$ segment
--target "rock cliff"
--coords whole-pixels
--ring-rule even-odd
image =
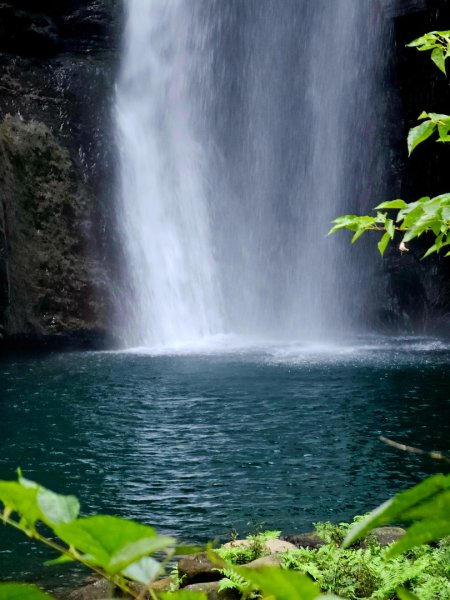
[[[106,343],[110,305],[114,240],[114,227],[112,206],[115,159],[111,125],[113,87],[118,59],[121,18],[121,0],[15,0],[0,3],[0,346],[7,348],[38,345],[95,347]]]

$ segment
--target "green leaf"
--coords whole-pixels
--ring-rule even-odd
[[[386,219],[385,226],[386,230],[389,235],[391,239],[393,239],[395,235],[395,227],[394,223],[392,219]]]
[[[391,238],[388,232],[386,232],[378,243],[378,248],[381,255],[382,256],[383,256]]]
[[[436,244],[433,244],[426,252],[422,258],[426,258],[432,254],[438,251]]]
[[[80,519],[68,523],[64,523],[54,528],[57,535],[65,542],[87,556],[90,563],[101,567],[111,574],[117,574],[131,564],[154,552],[160,551],[175,545],[175,541],[172,537],[158,536],[153,528],[133,521],[111,516],[99,515]]]
[[[295,571],[290,571],[275,567],[262,567],[264,568],[252,569],[236,568],[235,570],[243,577],[261,591],[266,596],[271,596],[278,600],[315,600],[320,594],[320,587],[308,577]]]
[[[182,589],[174,592],[162,592],[157,595],[163,600],[208,600],[206,594],[202,592],[195,592]]]
[[[409,156],[417,146],[428,138],[432,135],[436,128],[436,124],[431,121],[426,121],[421,124],[411,129],[408,134],[407,140]]]
[[[348,229],[356,232],[364,227],[366,229],[375,224],[376,220],[374,217],[366,216],[349,215],[345,215],[333,220],[332,222],[334,225],[328,233],[328,236],[336,231],[343,229]]]
[[[52,600],[53,597],[43,592],[37,587],[32,585],[11,583],[0,583],[0,600]]]
[[[396,591],[399,600],[421,600],[416,595],[403,588],[401,588]]]
[[[379,205],[374,209],[376,210],[389,209],[403,209],[407,207],[408,205],[404,200],[400,199],[395,199],[395,200],[384,202]]]
[[[390,547],[386,555],[387,560],[393,558],[407,551],[416,546],[429,543],[436,540],[442,539],[450,535],[450,520],[447,515],[447,518],[436,520],[427,519],[413,524],[407,531],[403,537]],[[450,505],[448,509],[450,514]]]
[[[25,488],[17,482],[0,481],[0,500],[8,512],[13,512],[18,513],[21,518],[24,530],[27,526],[33,528],[41,513],[37,504],[37,490]]]
[[[429,114],[426,112],[424,111],[419,115],[418,120],[428,119],[429,118]]]
[[[122,575],[132,580],[147,586],[159,576],[163,571],[161,564],[151,557],[144,557],[128,566],[122,571]]]
[[[432,60],[441,71],[446,75],[445,62],[445,57],[444,50],[441,48],[436,48],[432,51],[431,58]]]
[[[44,566],[56,566],[62,564],[64,564],[75,561],[75,558],[72,557],[67,555],[62,555],[58,557],[58,558],[50,560],[44,562]]]
[[[398,494],[378,507],[367,516],[352,527],[344,540],[343,546],[344,548],[349,546],[372,529],[390,522],[394,520],[401,520],[403,515],[409,510],[418,506],[422,503],[428,501],[438,494],[442,492],[450,489],[450,475],[446,476],[442,475],[436,475],[426,479],[419,484],[410,489]]]
[[[0,481],[0,500],[9,511],[17,513],[20,517],[25,527],[34,527],[35,523],[40,520],[51,527],[57,524],[70,521],[76,518],[79,512],[79,503],[76,497],[72,496],[64,496],[56,494],[39,485],[36,482],[23,478],[20,473],[18,482]]]
[[[42,520],[48,525],[52,527],[59,524],[69,522],[77,518],[80,510],[80,505],[78,499],[74,496],[64,496],[55,493],[42,487],[39,487],[37,498],[37,502],[42,514]]]
[[[367,228],[363,227],[364,228],[360,228],[354,235],[351,240],[351,242],[352,244],[356,242],[367,230]]]

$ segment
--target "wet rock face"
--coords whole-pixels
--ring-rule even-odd
[[[386,133],[389,137],[392,157],[388,196],[412,202],[423,196],[433,196],[450,191],[450,172],[447,166],[450,159],[450,145],[438,144],[428,140],[416,149],[411,156],[407,156],[406,138],[409,129],[418,124],[417,118],[423,110],[440,113],[450,113],[450,88],[447,80],[431,61],[429,52],[418,52],[405,45],[429,30],[447,30],[450,19],[450,5],[442,0],[381,0],[390,11],[393,17],[396,50],[391,60],[391,82],[387,91],[391,117]],[[397,331],[401,332],[450,334],[450,260],[442,257],[430,257],[422,262],[421,257],[432,242],[425,237],[410,244],[410,251],[402,256],[396,247],[389,248],[379,272],[378,295],[381,299],[374,324],[390,332]]]
[[[59,52],[83,52],[109,48],[114,44],[118,31],[118,3],[113,0],[93,0],[86,2],[75,0],[60,0],[56,2],[49,0],[17,0],[0,3],[0,52],[36,57],[51,56]]]
[[[112,270],[115,228],[113,202],[115,156],[111,121],[114,85],[119,53],[122,3],[118,0],[93,0],[85,2],[70,0],[17,0],[5,2],[0,2],[0,345],[11,344],[14,339],[39,340],[53,336],[76,337],[83,331],[94,343],[107,332],[113,274]]]

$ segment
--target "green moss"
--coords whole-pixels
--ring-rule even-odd
[[[9,333],[24,333],[52,334],[100,326],[92,293],[91,278],[91,262],[87,255],[84,230],[90,219],[89,199],[77,176],[67,151],[43,123],[33,121],[25,122],[19,118],[8,115],[0,125],[0,177],[3,201],[2,211],[9,226],[4,235],[7,250],[4,257],[9,280],[0,284],[8,292],[3,311],[0,305],[0,321],[4,322]]]

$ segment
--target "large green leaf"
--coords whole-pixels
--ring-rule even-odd
[[[407,207],[408,206],[406,202],[404,200],[400,199],[395,199],[395,200],[383,202],[375,208],[375,210],[390,209],[403,209]]]
[[[42,521],[51,527],[64,522],[68,522],[76,518],[79,513],[79,503],[76,497],[59,495],[41,486],[35,482],[22,477],[19,471],[19,477],[18,482],[0,481],[0,500],[8,512],[14,512],[18,514],[24,527],[33,527],[37,521]]]
[[[42,487],[39,487],[37,498],[37,502],[42,514],[42,520],[51,527],[64,523],[69,522],[77,518],[80,508],[79,500],[74,496],[64,496],[55,493]]]
[[[443,492],[447,498],[447,492],[450,488],[450,475],[436,475],[427,479],[410,489],[398,494],[377,508],[364,519],[355,524],[348,533],[343,544],[344,548],[349,546],[372,529],[390,522],[411,518],[414,514],[423,516],[433,510],[433,506],[438,511],[445,510],[445,502],[439,497]],[[433,525],[428,534],[421,529],[410,536],[408,544],[416,545],[415,541],[420,537],[438,535],[428,540],[441,538],[442,528],[439,532],[437,526]],[[396,544],[391,548],[395,553]],[[450,514],[450,506],[446,506],[449,514]],[[413,512],[421,509],[421,513]],[[426,505],[431,502],[431,506]],[[401,544],[401,540],[397,544]],[[402,548],[406,547],[402,544]]]
[[[0,583],[0,600],[52,600],[53,597],[43,592],[37,587],[32,585],[11,583]]]
[[[111,516],[104,516],[100,515],[80,519],[54,527],[56,534],[65,542],[85,555],[86,560],[90,563],[101,567],[111,574],[115,574],[149,554],[175,546],[175,541],[172,537],[158,536],[153,528],[133,521]]]
[[[391,238],[389,233],[387,232],[386,232],[378,243],[378,248],[381,255],[382,256],[383,256]]]
[[[411,154],[416,147],[432,135],[436,128],[436,124],[431,121],[426,121],[411,129],[408,134],[407,141],[409,154]]]
[[[446,75],[445,62],[445,56],[444,49],[442,48],[436,48],[432,50],[431,58],[432,60],[441,71]]]
[[[401,588],[397,590],[397,595],[399,599],[400,600],[420,600],[416,595],[403,588]]]
[[[0,501],[3,505],[6,513],[14,512],[20,516],[22,524],[24,528],[30,527],[33,528],[35,524],[41,517],[41,512],[37,503],[37,496],[38,490],[34,488],[29,488],[22,486],[19,482],[0,481]]]
[[[314,600],[320,596],[320,587],[308,577],[296,571],[290,571],[275,567],[263,567],[256,569],[235,568],[236,572],[247,580],[263,593],[263,596],[271,596],[279,600]]]
[[[439,519],[426,519],[416,522],[408,528],[406,534],[391,547],[386,554],[387,559],[394,558],[416,546],[429,543],[441,539],[450,535],[450,504],[447,508],[447,517]]]
[[[174,592],[162,592],[157,595],[163,600],[207,600],[207,595],[202,592],[196,592],[182,589]]]
[[[161,564],[156,560],[150,557],[143,557],[138,561],[129,565],[129,566],[122,570],[122,574],[128,578],[144,585],[147,585],[163,572]]]

